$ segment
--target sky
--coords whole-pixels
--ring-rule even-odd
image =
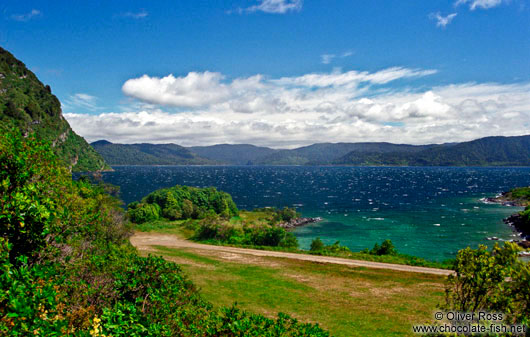
[[[246,143],[277,148],[291,148],[321,142],[354,142],[377,141],[417,144],[467,141],[486,136],[530,134],[530,0],[485,0],[421,1],[281,0],[79,1],[31,1],[3,0],[0,4],[0,45],[22,60],[61,101],[64,115],[76,132],[91,142],[102,139],[117,143],[176,143],[185,146]]]

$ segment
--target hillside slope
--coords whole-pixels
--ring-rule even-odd
[[[330,164],[335,160],[351,152],[357,152],[362,153],[366,152],[375,153],[385,153],[398,151],[408,153],[417,152],[433,146],[427,145],[420,146],[401,144],[395,144],[383,142],[365,142],[363,143],[319,143],[290,150],[282,150],[265,157],[260,158],[258,164],[271,165],[325,165]]]
[[[261,158],[272,154],[279,151],[265,147],[260,147],[248,144],[218,144],[211,146],[197,146],[187,148],[191,151],[204,158],[207,158],[219,162],[227,164],[244,165],[256,163]]]
[[[47,84],[46,86],[20,61],[15,58],[12,54],[0,47],[0,120],[2,128],[9,128],[14,127],[23,130],[25,134],[34,132],[37,138],[50,142],[54,148],[54,152],[74,171],[94,171],[110,169],[101,156],[81,137],[76,134],[62,115],[60,101],[51,93],[51,89]]]
[[[396,165],[419,166],[530,166],[530,136],[503,137],[499,136],[495,137],[488,137],[461,143],[448,145],[434,146],[415,153],[407,153],[402,151],[398,151],[386,153],[367,152],[363,153],[354,151],[332,162],[335,164],[344,165]]]
[[[215,162],[208,159],[202,158],[191,152],[184,147],[174,144],[148,144],[144,143],[138,144],[116,144],[103,140],[91,143],[92,147],[111,165],[199,165],[214,164]]]

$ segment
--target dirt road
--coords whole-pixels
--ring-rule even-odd
[[[164,246],[170,248],[179,248],[223,252],[264,257],[276,257],[323,263],[347,265],[354,267],[360,267],[386,269],[407,272],[411,272],[440,275],[448,275],[454,272],[449,270],[412,266],[384,263],[349,259],[333,257],[275,251],[271,251],[231,247],[210,245],[197,243],[181,239],[176,236],[167,234],[137,232],[130,239],[131,243],[139,250],[152,250],[151,246]]]

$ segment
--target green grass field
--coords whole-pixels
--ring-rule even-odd
[[[285,312],[305,322],[318,322],[335,336],[395,336],[412,335],[411,324],[430,322],[437,305],[443,301],[443,286],[444,278],[440,276],[375,269],[358,268],[278,258],[249,256],[241,254],[221,253],[202,250],[177,250],[155,245],[150,253],[163,256],[167,259],[181,264],[194,283],[200,287],[204,297],[216,306],[229,305],[235,302],[243,308],[270,316],[275,316],[277,312]]]

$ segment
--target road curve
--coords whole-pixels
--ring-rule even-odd
[[[345,265],[355,267],[361,267],[382,269],[438,275],[447,276],[454,272],[450,270],[413,266],[385,263],[350,259],[334,257],[276,251],[272,251],[222,246],[203,244],[181,239],[176,236],[167,234],[154,233],[136,232],[130,239],[131,243],[139,250],[148,250],[153,246],[164,246],[170,248],[182,248],[223,252],[241,254],[264,257],[275,257],[292,259],[322,263]]]

